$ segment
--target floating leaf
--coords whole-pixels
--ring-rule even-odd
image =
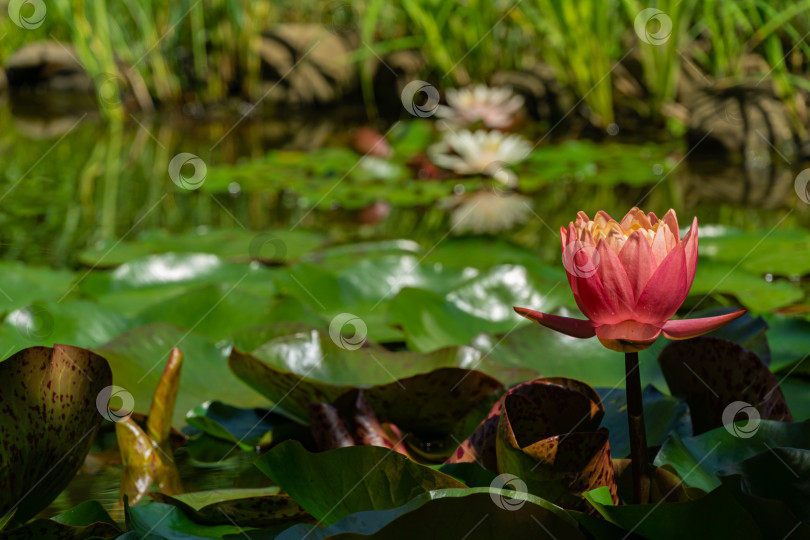
[[[443,488],[464,488],[463,484],[452,478],[430,468],[418,464],[392,450],[374,446],[357,446],[316,453],[307,452],[297,441],[285,441],[257,460],[256,466],[267,475],[318,521],[330,525],[355,512],[367,510],[386,510],[401,506],[420,494]]]
[[[555,539],[582,539],[586,538],[578,528],[575,521],[558,507],[528,493],[489,488],[461,489],[443,489],[420,495],[405,505],[395,509],[357,512],[328,527],[316,527],[309,525],[296,525],[278,536],[276,540],[292,540],[306,537],[315,540],[336,539],[368,539],[391,540],[420,538],[454,538],[461,534],[470,540],[502,538],[505,534],[512,538]],[[266,538],[258,533],[257,538]]]
[[[676,471],[686,485],[696,487],[708,492],[719,486],[720,482],[715,473],[738,462],[752,457],[771,448],[780,447],[788,447],[800,449],[810,449],[810,422],[788,423],[767,420],[762,420],[756,423],[756,429],[743,431],[747,423],[739,422],[709,431],[693,437],[682,438],[672,433],[655,458],[654,464],[660,467],[669,466]]]
[[[74,540],[80,540],[100,538],[112,538],[117,537],[121,534],[121,530],[97,501],[86,501],[63,513],[51,519],[36,519],[17,529],[0,532],[0,537],[4,540],[29,540],[33,539]]]
[[[109,366],[103,358],[89,351],[65,345],[56,345],[53,349],[44,347],[30,347],[0,363],[0,469],[0,484],[3,488],[0,498],[0,519],[14,511],[11,525],[25,522],[50,503],[73,478],[83,462],[103,418],[96,404],[98,394],[113,382]]]
[[[191,426],[215,437],[238,444],[245,450],[249,450],[261,445],[269,444],[277,438],[273,434],[276,428],[290,422],[286,419],[268,410],[260,409],[244,409],[231,406],[217,401],[205,403],[189,411],[186,417],[186,422]]]
[[[265,527],[295,520],[310,521],[309,515],[287,495],[280,492],[278,486],[273,487],[250,489],[224,489],[171,495],[160,492],[153,492],[149,495],[158,502],[175,506],[179,508],[196,522],[208,525],[221,525],[236,524],[249,527]]]
[[[739,409],[753,407],[761,418],[773,420],[793,421],[776,378],[762,361],[753,353],[731,342],[716,337],[703,337],[673,342],[666,346],[659,356],[659,362],[672,394],[685,400],[689,405],[694,433],[698,434],[733,421]],[[729,410],[736,403],[742,403],[736,410]]]
[[[333,403],[338,397],[355,387],[362,388],[370,404],[379,415],[407,431],[450,431],[462,417],[483,399],[501,386],[498,381],[480,371],[464,369],[471,366],[486,370],[488,366],[478,353],[468,348],[447,348],[427,354],[382,351],[364,347],[354,350],[343,349],[315,330],[272,340],[250,354],[233,349],[228,364],[237,376],[272,401],[292,418],[302,423],[307,423],[309,404],[313,402]],[[420,396],[421,407],[412,407],[414,396]]]

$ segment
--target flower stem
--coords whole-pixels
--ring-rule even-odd
[[[647,466],[647,451],[645,427],[643,413],[642,393],[637,352],[625,353],[626,390],[628,421],[631,452],[634,498],[636,504],[647,504],[649,500],[650,483]]]

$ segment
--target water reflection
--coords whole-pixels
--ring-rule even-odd
[[[359,124],[359,111],[343,110],[284,118],[264,116],[252,110],[245,117],[232,110],[212,113],[201,119],[196,111],[159,112],[149,116],[131,116],[123,123],[105,123],[92,111],[75,104],[72,109],[49,98],[0,105],[0,150],[5,158],[0,165],[0,257],[59,266],[75,266],[78,253],[85,248],[111,245],[121,238],[136,239],[141,232],[158,228],[173,232],[187,231],[199,226],[252,229],[310,227],[326,231],[339,241],[407,237],[432,245],[453,227],[452,209],[458,205],[446,199],[427,206],[410,202],[408,197],[380,201],[368,212],[342,210],[339,204],[326,204],[314,211],[306,193],[297,193],[294,179],[282,181],[280,190],[248,189],[234,181],[219,193],[180,190],[167,173],[172,158],[182,151],[196,155],[210,168],[250,158],[260,159],[271,149],[310,150],[324,146],[349,146],[351,129]],[[712,159],[687,159],[660,182],[639,187],[603,185],[573,181],[542,186],[532,193],[523,193],[533,214],[522,211],[509,236],[533,249],[556,241],[554,229],[581,208],[604,208],[618,214],[640,201],[649,208],[677,208],[680,213],[699,215],[703,223],[716,222],[766,229],[777,223],[787,207],[797,209],[782,226],[808,225],[808,213],[792,188],[796,171],[776,155],[735,165]],[[487,233],[484,214],[466,232]],[[495,214],[493,233],[503,229],[504,217]],[[413,180],[413,190],[421,190],[427,180]],[[37,103],[49,103],[50,109],[37,108]],[[680,161],[685,151],[673,157]]]

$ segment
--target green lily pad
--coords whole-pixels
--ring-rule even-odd
[[[765,238],[761,232],[745,232],[727,227],[712,227],[710,235],[701,231],[700,246],[700,254],[715,260],[736,264],[740,261],[743,269],[761,275],[768,273],[785,276],[810,274],[810,259],[807,252],[810,247],[810,235],[807,231],[795,229],[777,229],[770,231]]]
[[[720,482],[715,473],[738,462],[752,457],[770,448],[780,447],[789,447],[801,449],[810,449],[810,422],[788,423],[766,420],[762,420],[756,423],[756,429],[752,431],[745,431],[748,422],[740,422],[712,430],[693,437],[682,438],[672,433],[655,458],[654,465],[661,467],[668,465],[676,471],[686,485],[696,487],[708,492],[720,486]]]
[[[697,539],[724,538],[744,538],[753,540],[769,538],[763,535],[755,521],[728,490],[717,490],[695,501],[670,504],[656,504],[614,506],[599,500],[593,492],[584,494],[591,505],[608,521],[643,538],[653,538],[665,540],[681,540],[685,537]]]
[[[216,348],[210,341],[184,329],[163,323],[158,323],[138,328],[120,335],[94,350],[109,360],[116,385],[122,387],[134,397],[134,411],[146,413],[154,391],[158,383],[163,365],[169,357],[172,348],[176,347],[182,350],[185,358],[172,423],[175,427],[184,425],[186,412],[203,402],[217,400],[234,403],[247,407],[265,405],[266,401],[254,393],[243,383],[231,374],[227,367],[227,352]]]
[[[18,353],[0,363],[0,395],[2,399],[3,420],[0,424],[0,470],[3,488],[0,498],[0,517],[4,518],[13,513],[10,525],[24,523],[51,502],[67,485],[81,466],[102,420],[96,401],[100,392],[113,383],[110,368],[105,359],[89,351],[65,345],[58,345],[53,348],[32,347]]]
[[[505,533],[514,538],[561,539],[586,539],[575,523],[562,509],[528,493],[488,488],[460,489],[442,489],[429,492],[396,509],[358,512],[350,515],[330,527],[316,527],[305,525],[296,525],[278,536],[276,540],[290,540],[307,537],[315,540],[336,539],[370,539],[456,538],[461,532],[470,540],[485,540],[502,537]],[[257,533],[256,538],[266,538]]]
[[[308,514],[286,494],[281,493],[277,486],[265,488],[245,489],[224,489],[170,495],[159,492],[151,492],[150,496],[158,502],[175,506],[179,508],[196,522],[208,525],[221,525],[236,524],[249,527],[265,527],[295,520],[308,520]]]
[[[184,234],[171,234],[162,230],[154,230],[146,231],[133,241],[117,241],[109,246],[104,244],[81,252],[77,258],[82,264],[99,268],[111,268],[146,256],[167,253],[208,253],[231,261],[269,260],[281,262],[295,259],[323,245],[325,238],[320,234],[299,229],[294,230],[284,229],[257,232],[237,228],[229,229],[211,229],[203,228]]]
[[[772,315],[767,315],[766,319],[769,326],[768,337],[772,353],[773,360],[770,365],[772,370],[778,371],[804,359],[810,351],[810,322],[804,319]],[[801,373],[801,365],[797,372]]]
[[[416,463],[394,451],[376,446],[357,446],[337,449],[321,453],[309,453],[297,441],[287,441],[275,447],[256,461],[256,466],[276,483],[319,522],[330,525],[355,512],[370,510],[387,510],[399,507],[421,494],[437,489],[466,487],[451,477]]]
[[[107,273],[92,272],[78,285],[81,292],[97,300],[100,304],[132,316],[152,305],[165,301],[167,297],[176,296],[202,285],[228,285],[234,290],[261,295],[271,295],[275,293],[274,272],[256,263],[228,263],[214,255],[198,253],[166,253],[132,260]]]
[[[695,279],[690,290],[690,295],[725,294],[736,297],[745,307],[755,312],[763,313],[795,303],[804,297],[804,292],[796,285],[784,280],[776,280],[769,282],[760,276],[752,274],[736,266],[737,260],[732,264],[705,260],[701,258],[698,263]],[[701,239],[701,254],[703,254],[703,243]]]
[[[174,324],[188,328],[215,341],[230,337],[235,332],[250,326],[266,323],[276,320],[276,314],[273,310],[274,304],[266,299],[234,289],[232,285],[222,284],[196,287],[188,291],[151,305],[137,315],[136,319],[142,324],[162,322]]]
[[[186,417],[187,424],[209,435],[234,443],[238,443],[244,450],[251,450],[257,446],[270,443],[273,439],[273,430],[282,423],[289,422],[285,418],[264,409],[247,409],[234,407],[218,401],[210,401],[202,404],[189,411]]]
[[[736,412],[729,413],[729,407],[736,403],[743,403],[739,408],[750,407],[756,409],[758,417],[772,420],[793,421],[779,386],[777,378],[755,354],[729,341],[718,338],[704,336],[687,340],[674,342],[667,345],[659,355],[659,362],[672,394],[685,400],[689,405],[694,433],[698,434],[723,425],[734,420]]]
[[[500,388],[501,383],[481,371],[491,367],[476,352],[468,348],[446,348],[427,354],[407,352],[390,352],[367,347],[351,350],[343,349],[315,330],[272,340],[250,354],[234,349],[229,359],[229,366],[237,376],[277,405],[291,419],[307,424],[310,402],[333,403],[337,398],[353,388],[362,388],[369,402],[378,414],[404,429],[426,432],[449,431],[462,417],[490,394]],[[415,395],[420,395],[422,405],[416,408],[411,405]],[[452,399],[447,401],[448,392]]]
[[[791,448],[769,448],[768,450],[718,471],[721,481],[740,488],[744,493],[759,497],[783,501],[796,517],[807,524],[810,520],[810,469],[810,450]],[[806,531],[810,529],[806,525]]]
[[[248,534],[255,529],[230,523],[219,525],[207,525],[195,522],[182,510],[176,506],[154,502],[136,506],[127,506],[125,510],[130,534],[132,539],[151,537],[172,539],[189,538],[202,538],[221,539],[228,535],[239,535]],[[125,536],[125,540],[131,540]]]
[[[12,342],[16,350],[34,345],[53,346],[56,342],[82,347],[92,348],[111,339],[117,335],[134,327],[135,323],[130,319],[113,310],[88,301],[78,300],[67,300],[62,302],[52,301],[32,304],[9,313],[3,323],[3,328],[10,335],[14,336]]]
[[[28,265],[14,261],[2,261],[0,265],[0,312],[8,312],[30,304],[36,301],[42,301],[57,300],[68,291],[75,277],[74,273],[66,270],[58,270]]]

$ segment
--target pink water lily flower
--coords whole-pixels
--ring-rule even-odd
[[[698,254],[698,235],[697,218],[693,219],[690,231],[680,240],[676,213],[670,209],[661,220],[653,213],[646,214],[635,207],[618,223],[603,211],[599,211],[592,222],[584,212],[578,212],[576,221],[561,229],[563,261],[576,302],[587,320],[562,317],[516,307],[517,313],[553,330],[578,338],[597,337],[606,348],[621,352],[634,352],[647,348],[662,334],[671,339],[687,339],[715,330],[742,315],[746,310],[739,310],[719,316],[699,319],[670,320],[687,296],[695,276]]]

